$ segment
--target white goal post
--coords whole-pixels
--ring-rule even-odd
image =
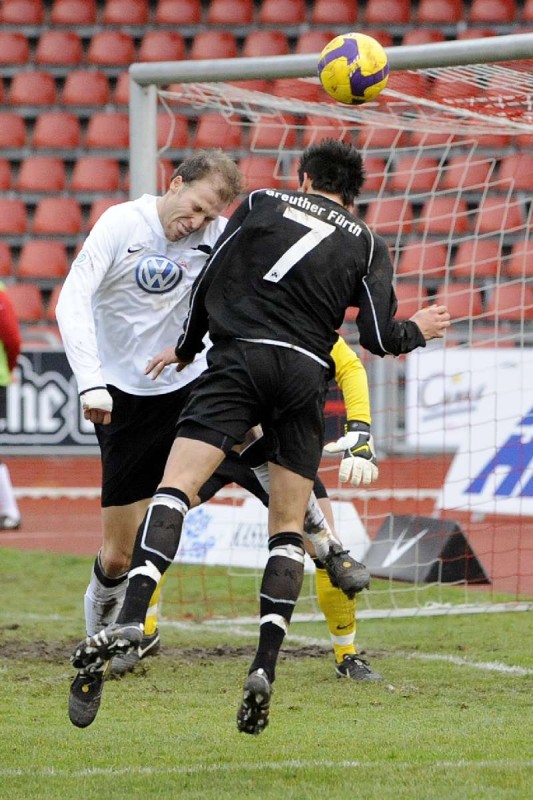
[[[375,487],[356,490],[337,484],[337,460],[324,458],[320,473],[336,506],[338,527],[351,532],[354,510],[371,543],[380,542],[383,566],[394,564],[400,553],[407,572],[375,570],[380,578],[358,600],[359,617],[533,609],[533,444],[533,284],[533,33],[386,49],[391,72],[388,86],[374,102],[355,107],[333,103],[320,88],[316,74],[317,55],[133,64],[130,69],[130,198],[158,193],[162,162],[178,162],[196,147],[222,146],[238,161],[250,188],[295,189],[295,165],[305,145],[329,135],[355,142],[364,156],[367,178],[356,213],[388,241],[395,268],[400,317],[406,318],[427,302],[446,302],[455,322],[444,340],[400,359],[380,359],[362,354],[371,385],[372,427],[380,455],[381,476]],[[194,602],[188,606],[189,572],[176,594],[170,580],[165,596],[165,613],[246,617],[237,583],[243,578],[256,590],[262,565],[239,562],[244,538],[257,544],[265,534],[263,516],[244,502],[245,492],[226,488],[215,522],[206,521],[208,514],[191,517],[191,555]],[[463,544],[463,556],[446,549],[429,563],[418,540],[437,520]],[[327,405],[329,437],[338,436],[342,401],[332,394]],[[358,340],[354,317],[348,313],[341,334],[357,348]],[[316,615],[312,584],[305,584],[302,607]],[[171,120],[169,137],[162,147],[157,126],[165,116]],[[219,538],[229,550],[217,560],[206,551]],[[200,134],[201,122],[216,118],[209,145]],[[188,133],[179,145],[173,134],[179,122]],[[224,566],[212,580],[208,567],[216,563]],[[458,578],[457,561],[465,573]]]

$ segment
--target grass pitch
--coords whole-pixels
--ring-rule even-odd
[[[243,681],[255,647],[257,628],[217,628],[209,624],[164,625],[162,656],[146,661],[138,673],[107,682],[99,715],[87,730],[77,730],[67,717],[68,688],[73,672],[67,657],[83,633],[82,597],[90,569],[90,559],[0,550],[3,568],[0,593],[0,799],[63,798],[180,798],[210,800],[315,800],[360,797],[370,800],[465,800],[530,800],[533,794],[533,662],[531,613],[361,621],[357,641],[384,682],[367,684],[335,679],[325,623],[294,624],[278,666],[269,728],[258,738],[237,733],[235,719]]]

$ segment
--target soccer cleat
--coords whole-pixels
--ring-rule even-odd
[[[79,728],[84,728],[90,725],[94,720],[100,707],[107,664],[102,671],[94,672],[87,672],[84,670],[80,670],[74,679],[70,687],[69,704],[69,718],[73,725]]]
[[[160,650],[160,640],[159,631],[157,630],[152,634],[148,635],[144,635],[138,648],[128,653],[120,653],[114,656],[111,661],[110,672],[115,675],[121,675],[134,670],[141,660],[149,656],[154,656],[158,654]]]
[[[237,727],[239,731],[258,736],[267,726],[269,721],[269,709],[272,692],[272,686],[265,671],[261,667],[251,673],[244,684],[243,699],[237,714]]]
[[[138,648],[142,641],[144,627],[143,623],[133,623],[127,624],[113,623],[94,635],[86,638],[78,644],[71,657],[71,662],[76,669],[88,672],[99,672],[103,670],[106,662],[119,653],[127,653]]]
[[[346,654],[341,663],[336,663],[335,670],[338,678],[347,678],[359,681],[378,681],[382,680],[382,676],[378,673],[373,671],[366,660],[355,654]]]
[[[348,550],[343,549],[341,543],[334,543],[330,545],[328,554],[323,560],[324,566],[333,586],[342,590],[347,597],[351,600],[358,593],[369,586],[370,580],[370,574],[366,566],[350,557]]]
[[[21,519],[20,517],[17,519],[9,515],[0,515],[0,530],[16,530],[20,528],[21,524]]]

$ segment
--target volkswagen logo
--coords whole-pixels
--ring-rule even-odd
[[[135,275],[137,284],[144,292],[161,294],[169,292],[177,286],[182,279],[186,267],[185,263],[176,263],[161,255],[152,254],[143,257],[137,264]]]

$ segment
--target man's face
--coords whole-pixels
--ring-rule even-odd
[[[207,177],[189,184],[184,183],[180,175],[171,182],[168,192],[158,201],[158,212],[166,237],[170,241],[177,241],[188,235],[205,227],[213,220],[222,213],[227,204],[221,200],[217,188],[217,178]]]

